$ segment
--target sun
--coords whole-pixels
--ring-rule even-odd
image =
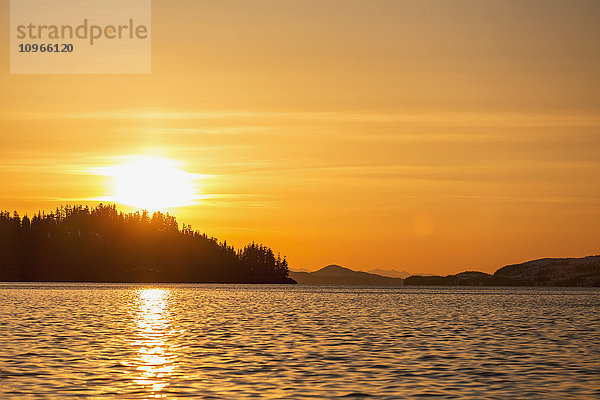
[[[152,211],[164,210],[170,208],[192,205],[196,196],[195,180],[196,176],[180,168],[180,163],[170,159],[153,156],[137,156],[125,163],[109,167],[110,174],[113,178],[112,200],[118,203]]]

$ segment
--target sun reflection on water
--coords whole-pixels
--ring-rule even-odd
[[[138,292],[137,300],[138,304],[135,322],[137,329],[136,340],[134,344],[137,349],[137,372],[135,382],[151,392],[148,397],[156,398],[165,397],[164,391],[175,368],[173,353],[170,350],[169,336],[172,329],[168,315],[168,305],[171,290],[154,288],[152,289],[143,289]]]

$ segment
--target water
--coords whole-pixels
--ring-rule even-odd
[[[600,398],[600,289],[464,288],[400,288],[210,285],[0,284],[0,395],[1,399],[42,397],[141,398],[324,398],[464,398],[468,399],[545,398]]]

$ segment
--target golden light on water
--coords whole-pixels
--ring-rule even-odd
[[[169,208],[193,205],[198,190],[195,183],[197,175],[183,170],[178,162],[170,159],[153,156],[144,155],[134,157],[127,162],[104,168],[105,174],[112,177],[112,193],[109,200],[122,204],[145,209],[150,211],[163,210]]]
[[[153,289],[143,289],[138,292],[138,308],[135,320],[138,340],[134,343],[138,350],[135,382],[150,392],[149,398],[166,397],[161,392],[169,385],[168,380],[176,367],[173,354],[170,350],[169,333],[172,328],[168,316],[168,301],[171,292],[167,289]]]

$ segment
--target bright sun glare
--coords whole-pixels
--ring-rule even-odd
[[[112,200],[119,203],[152,211],[193,204],[195,197],[195,190],[194,183],[195,175],[180,169],[177,162],[164,158],[152,156],[139,156],[128,162],[110,167],[110,175],[114,177]]]

